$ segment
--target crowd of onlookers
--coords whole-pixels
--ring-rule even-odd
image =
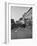
[[[24,25],[21,21],[16,21],[16,24],[14,20],[15,19],[11,19],[11,30],[15,28],[22,27],[20,28],[25,28],[26,26],[30,26],[32,29],[32,21],[28,19],[25,19],[24,23],[25,21]]]
[[[25,27],[25,24],[22,24],[22,23],[18,21],[15,23],[13,19],[11,19],[11,29],[17,28],[20,27]]]

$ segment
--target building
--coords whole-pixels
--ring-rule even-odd
[[[32,6],[27,12],[23,14],[22,18],[19,19],[19,23],[20,21],[23,25],[24,24],[26,23],[28,26],[29,21],[32,21]]]

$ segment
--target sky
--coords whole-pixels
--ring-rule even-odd
[[[21,18],[23,14],[27,12],[28,11],[30,7],[23,7],[15,6],[11,6],[11,19],[14,19],[16,21],[20,19],[18,18]]]

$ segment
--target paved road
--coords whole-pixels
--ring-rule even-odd
[[[11,31],[11,39],[19,39],[30,38],[32,37],[32,33],[31,29],[27,28],[20,28],[20,27],[17,29],[15,29]]]

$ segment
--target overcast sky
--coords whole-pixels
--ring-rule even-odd
[[[29,7],[22,7],[12,6],[11,9],[11,19],[14,19],[15,21],[19,19],[21,17],[22,17],[23,14],[28,11]]]

